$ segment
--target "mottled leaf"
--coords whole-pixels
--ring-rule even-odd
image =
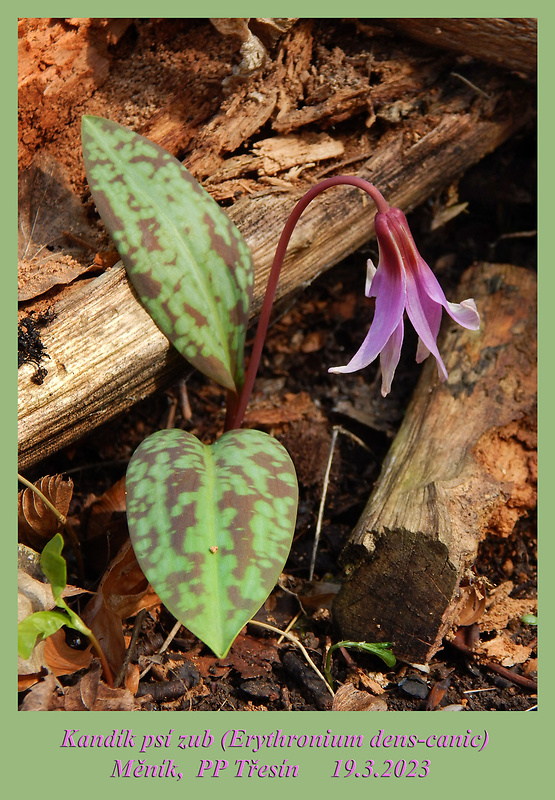
[[[241,234],[225,213],[183,166],[179,161],[157,145],[114,122],[93,116],[83,116],[82,121],[82,143],[87,176],[95,203],[108,231],[114,240],[131,281],[151,317],[183,356],[204,373],[228,389],[235,391],[243,384],[243,351],[252,292],[254,270],[250,251]]]
[[[129,465],[126,479],[128,520],[132,542],[140,565],[160,598],[177,619],[221,657],[226,655],[236,635],[261,606],[274,586],[289,553],[295,524],[298,493],[295,471],[289,455],[277,440],[259,431],[241,429],[227,432],[213,445],[204,445],[190,433],[179,430],[163,430],[147,438],[134,453]]]

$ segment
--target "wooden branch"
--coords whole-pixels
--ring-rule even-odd
[[[395,655],[410,662],[426,663],[440,647],[443,638],[455,621],[459,585],[476,556],[478,544],[487,532],[510,533],[518,517],[535,504],[535,459],[534,442],[536,387],[536,274],[513,266],[480,264],[465,273],[459,297],[474,297],[481,315],[481,331],[470,332],[451,324],[440,347],[449,375],[447,383],[438,384],[436,365],[430,357],[366,508],[341,557],[345,579],[334,606],[334,616],[344,638],[362,641],[393,641]]]
[[[398,18],[380,21],[384,25],[426,44],[470,55],[480,60],[495,64],[512,70],[520,71],[533,78],[537,71],[537,20],[530,18]]]
[[[137,301],[120,264],[86,286],[76,284],[69,297],[53,305],[56,316],[41,335],[50,359],[44,364],[49,372],[41,387],[32,382],[33,367],[24,364],[19,370],[19,467],[21,471],[94,429],[179,375],[186,367]],[[436,118],[436,124],[419,139],[413,135],[407,143],[407,129],[385,139],[359,174],[375,182],[390,202],[408,211],[451,182],[530,119],[534,111],[523,101],[516,104],[518,115],[491,113],[498,98],[484,100],[486,111],[479,109],[476,95],[469,89],[465,107],[455,113],[452,106]],[[365,195],[356,189],[340,188],[329,191],[305,212],[291,242],[277,294],[280,298],[303,286],[362,245],[372,236],[374,210]],[[228,212],[241,230],[253,252],[256,270],[253,315],[259,310],[279,234],[299,194],[295,192],[276,195],[270,192],[241,198]]]

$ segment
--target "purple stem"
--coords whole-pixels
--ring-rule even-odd
[[[335,176],[324,180],[313,187],[304,195],[294,208],[287,221],[277,246],[260,315],[250,360],[243,385],[239,396],[228,397],[229,403],[225,429],[230,430],[240,428],[253,388],[269,323],[279,277],[288,244],[294,229],[302,213],[313,199],[324,190],[332,186],[341,185],[350,185],[358,187],[370,195],[377,208],[378,212],[385,213],[389,210],[389,206],[377,188],[364,179],[356,176]]]

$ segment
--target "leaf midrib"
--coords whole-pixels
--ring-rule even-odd
[[[203,452],[205,467],[205,485],[209,501],[210,515],[210,533],[206,545],[206,557],[210,563],[215,585],[216,607],[218,611],[217,618],[218,636],[220,645],[217,652],[222,652],[228,642],[224,642],[225,634],[221,613],[221,585],[219,579],[219,564],[222,554],[218,558],[219,550],[214,554],[210,552],[210,546],[218,546],[217,529],[216,521],[217,517],[216,493],[217,477],[214,454],[212,450],[216,445],[203,445]]]

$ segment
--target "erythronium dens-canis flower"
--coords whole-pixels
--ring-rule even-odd
[[[399,361],[404,332],[403,316],[405,311],[419,337],[416,359],[419,364],[431,353],[436,359],[440,380],[447,380],[447,372],[437,346],[437,341],[443,309],[460,325],[471,330],[477,330],[481,323],[474,299],[468,299],[456,304],[448,301],[437,279],[418,251],[404,214],[400,209],[381,204],[375,218],[375,228],[379,249],[379,261],[377,269],[369,259],[365,295],[375,298],[375,313],[369,331],[360,348],[347,365],[329,369],[334,373],[347,373],[360,370],[372,363],[379,354],[382,377],[382,395],[386,396],[390,392],[395,370]]]

